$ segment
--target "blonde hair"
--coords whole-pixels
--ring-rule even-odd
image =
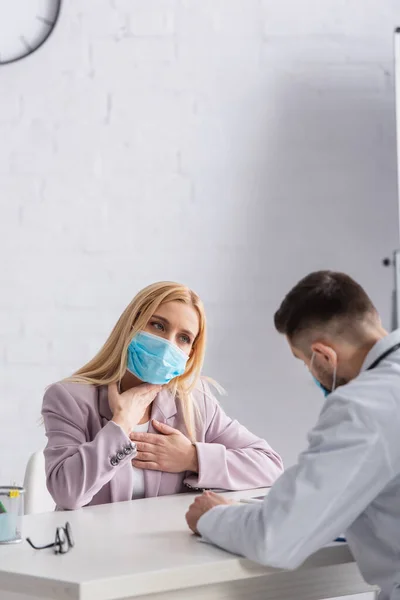
[[[123,312],[105,343],[96,356],[85,365],[64,381],[99,386],[121,381],[126,371],[128,346],[137,332],[145,328],[149,320],[161,304],[172,301],[178,301],[194,307],[199,317],[199,332],[193,344],[191,353],[184,374],[174,379],[166,386],[173,395],[181,402],[185,425],[189,436],[192,441],[196,441],[195,426],[195,408],[192,396],[192,392],[199,380],[204,359],[206,342],[206,319],[203,305],[197,294],[182,284],[171,282],[159,282],[148,286],[138,293]]]

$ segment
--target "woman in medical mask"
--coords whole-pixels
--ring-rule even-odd
[[[199,489],[216,488],[231,490],[270,486],[282,472],[282,461],[267,443],[227,416],[212,395],[206,382],[200,375],[204,357],[206,332],[205,314],[201,301],[193,291],[178,283],[160,282],[149,286],[140,292],[124,311],[101,350],[92,360],[69,378],[48,388],[44,397],[42,412],[48,441],[45,451],[47,486],[59,509],[75,509],[83,506],[178,493],[193,488]]]

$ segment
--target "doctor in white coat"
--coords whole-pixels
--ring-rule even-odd
[[[290,569],[297,568],[307,557],[344,532],[353,554],[366,581],[381,588],[380,600],[400,600],[400,330],[388,334],[382,327],[378,313],[364,290],[347,275],[324,271],[311,274],[298,283],[287,295],[275,316],[275,324],[278,331],[286,336],[294,356],[304,362],[326,396],[318,421],[308,436],[308,448],[299,456],[297,464],[279,478],[264,501],[258,505],[232,505],[216,494],[207,492],[195,500],[186,516],[190,528],[209,542],[265,565]]]

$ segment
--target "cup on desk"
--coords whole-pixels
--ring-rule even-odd
[[[21,529],[22,521],[22,517],[24,513],[24,488],[13,486],[0,486],[0,544],[10,544],[22,541],[22,533]]]

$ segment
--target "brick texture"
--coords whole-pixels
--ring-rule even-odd
[[[39,52],[17,64],[1,68],[0,133],[0,482],[21,481],[29,454],[46,443],[39,421],[44,386],[71,373],[97,351],[127,303],[141,287],[159,279],[175,279],[191,285],[204,297],[211,331],[205,371],[227,387],[226,409],[274,445],[283,455],[287,464],[293,463],[322,404],[304,368],[293,361],[284,342],[273,330],[272,315],[287,289],[309,270],[326,267],[346,270],[365,284],[389,326],[392,275],[379,264],[398,245],[392,33],[400,18],[397,0],[99,0],[95,2],[67,0],[57,30]]]

